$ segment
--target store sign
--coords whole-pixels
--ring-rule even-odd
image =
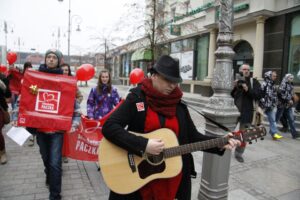
[[[181,29],[180,25],[170,25],[170,34],[173,35],[180,36],[181,34]]]
[[[192,80],[193,76],[193,70],[194,56],[194,52],[192,51],[186,51],[188,52],[176,53],[169,55],[174,58],[177,58],[179,61],[180,70],[180,74],[183,80]]]

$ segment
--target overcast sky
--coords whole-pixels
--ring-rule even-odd
[[[62,3],[57,0],[0,0],[0,45],[5,45],[5,35],[3,29],[5,20],[7,23],[9,32],[7,36],[8,49],[15,51],[28,51],[32,49],[42,53],[48,49],[56,47],[57,41],[58,29],[60,29],[60,48],[65,55],[67,54],[67,42],[68,18],[69,0],[64,0]],[[71,54],[82,54],[95,51],[96,45],[96,41],[90,38],[98,33],[109,30],[116,26],[120,18],[124,13],[129,12],[127,7],[123,4],[135,1],[133,0],[71,0],[72,29],[71,34]],[[81,21],[80,26],[81,32],[76,32],[77,24]],[[13,28],[13,34],[9,31]]]

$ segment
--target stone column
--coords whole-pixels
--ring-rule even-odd
[[[203,80],[206,81],[210,82],[212,78],[213,71],[215,64],[215,59],[216,43],[216,31],[217,33],[216,29],[211,29],[210,32],[209,50],[208,61],[208,76]]]
[[[263,63],[264,45],[264,29],[265,19],[267,19],[263,16],[258,16],[260,17],[256,18],[256,36],[254,54],[254,68],[253,77],[255,77],[259,79],[262,79]]]
[[[234,130],[237,118],[239,114],[235,106],[232,98],[230,94],[233,86],[233,78],[232,59],[234,56],[234,52],[232,49],[233,35],[232,31],[233,15],[233,0],[220,0],[220,8],[219,31],[217,40],[218,48],[215,53],[216,57],[216,64],[213,73],[211,85],[214,91],[213,96],[209,99],[209,103],[206,106],[203,111],[205,115],[229,128],[229,129]],[[202,174],[198,199],[205,200],[226,200],[228,197],[228,186],[231,152],[227,150],[223,156],[220,156],[208,153],[204,153],[203,160]],[[211,134],[222,136],[227,133],[208,121],[206,121],[206,134],[210,135]]]

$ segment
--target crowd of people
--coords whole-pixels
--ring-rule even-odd
[[[103,134],[109,141],[133,154],[140,156],[146,154],[159,155],[164,151],[165,143],[159,138],[150,138],[142,137],[129,133],[129,131],[145,134],[163,128],[171,129],[175,133],[180,145],[206,140],[215,139],[215,136],[209,136],[198,132],[187,108],[181,101],[183,94],[178,85],[182,82],[178,60],[164,54],[150,70],[150,75],[146,77],[135,87],[131,89],[123,103],[112,113],[103,126]],[[300,136],[295,127],[294,109],[297,99],[294,92],[293,75],[289,73],[285,75],[278,88],[274,85],[277,75],[275,71],[269,71],[264,74],[264,80],[261,84],[257,79],[251,77],[249,64],[242,64],[231,94],[240,113],[237,126],[242,130],[254,126],[260,126],[262,122],[262,115],[266,114],[270,127],[269,132],[274,140],[278,140],[283,137],[277,126],[278,121],[282,121],[283,128],[289,128],[293,139],[298,139]],[[52,127],[44,128],[25,127],[32,135],[29,145],[33,146],[36,139],[44,166],[45,182],[49,189],[49,199],[61,199],[62,171],[62,162],[68,162],[68,158],[63,156],[63,135],[66,131],[53,129]],[[194,172],[194,167],[192,154],[182,155],[183,164],[182,171],[175,177],[164,179],[156,179],[135,192],[125,195],[118,194],[112,191],[108,199],[154,199],[158,196],[168,199],[191,199],[191,176]],[[92,120],[99,120],[112,111],[121,99],[116,87],[112,85],[110,72],[105,69],[99,72],[97,85],[91,89],[86,102],[87,110],[86,116]],[[22,97],[19,91],[10,91],[9,80],[15,78],[11,75],[6,76],[0,73],[0,130],[1,132],[4,125],[4,114],[9,108],[8,104],[11,103],[12,113],[12,125],[17,126],[19,103]],[[62,53],[56,49],[49,49],[45,54],[45,63],[39,66],[38,71],[45,73],[72,76],[69,63],[64,63]],[[244,162],[243,154],[246,148],[246,144],[232,138],[232,132],[224,136],[228,138],[228,143],[222,147],[212,148],[204,151],[222,156],[225,150],[235,149],[234,156],[240,162]],[[83,95],[77,87],[75,97],[71,129],[67,132],[73,133],[80,124],[81,115],[80,106],[83,100]],[[7,160],[4,137],[0,131],[0,158],[1,164],[5,164]],[[19,72],[23,74],[32,66],[30,62],[25,62],[23,70]]]
[[[44,166],[45,178],[45,183],[49,190],[49,199],[61,199],[62,169],[62,162],[67,163],[69,158],[63,156],[63,134],[67,131],[53,129],[52,127],[42,128],[26,127],[26,130],[32,134],[32,136],[29,140],[29,146],[34,146],[35,138],[38,145]],[[7,112],[9,108],[9,104],[11,104],[11,125],[17,126],[19,107],[19,103],[22,97],[20,88],[22,84],[24,75],[27,69],[32,68],[31,62],[25,62],[22,71],[10,64],[8,74],[0,73],[0,112]],[[110,72],[106,70],[103,70],[99,73],[98,84],[95,88],[92,88],[87,102],[88,111],[87,116],[91,119],[99,119],[106,114],[109,113],[120,100],[120,97],[116,89],[112,86]],[[72,76],[70,65],[67,63],[63,62],[63,55],[58,49],[49,49],[45,54],[45,62],[39,66],[38,71],[45,73]],[[71,129],[67,132],[71,133],[75,131],[79,125],[81,118],[81,114],[80,105],[83,100],[83,96],[78,87],[77,88],[75,97],[74,110]],[[0,136],[0,158],[1,164],[5,164],[7,160],[4,137],[1,131]],[[2,129],[5,124],[4,115],[3,113],[0,116],[0,130],[2,131]],[[12,82],[11,86],[9,83],[10,79]],[[13,71],[15,73],[9,73]],[[17,90],[17,85],[19,85]]]
[[[277,74],[276,71],[268,71],[264,73],[264,79],[261,84],[257,79],[251,77],[250,68],[250,64],[242,64],[239,69],[239,73],[236,77],[233,90],[232,90],[231,94],[234,99],[235,104],[240,113],[238,120],[238,125],[240,130],[254,126],[258,126],[262,124],[263,115],[265,114],[269,123],[269,132],[273,139],[274,140],[282,139],[283,137],[278,128],[279,121],[281,121],[283,126],[280,130],[288,131],[288,126],[293,139],[299,139],[300,135],[297,131],[295,125],[294,109],[298,102],[298,97],[294,90],[293,82],[294,76],[289,73],[285,75],[278,87],[276,87],[275,82],[277,78]],[[241,146],[236,148],[235,153],[235,158],[240,162],[244,162],[243,154],[245,150],[246,145],[244,142]]]

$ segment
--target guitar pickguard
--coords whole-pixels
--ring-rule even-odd
[[[146,160],[143,160],[140,164],[139,162],[138,169],[139,175],[141,179],[144,179],[154,174],[163,172],[165,170],[166,166],[165,162],[163,162],[159,165],[153,165],[149,164]]]

